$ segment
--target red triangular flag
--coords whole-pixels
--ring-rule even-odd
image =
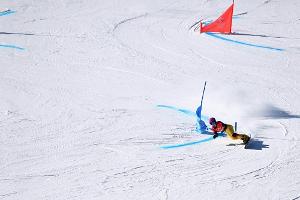
[[[231,33],[232,21],[233,12],[234,2],[218,19],[211,23],[203,27],[201,22],[200,31],[200,33],[205,32],[210,32],[227,33]]]

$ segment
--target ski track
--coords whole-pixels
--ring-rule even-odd
[[[114,26],[113,31],[113,32],[117,31],[115,30],[118,29],[119,26],[125,23],[135,20],[140,18],[145,17],[149,14],[146,13],[141,15],[140,15],[126,19],[125,19],[118,23]]]

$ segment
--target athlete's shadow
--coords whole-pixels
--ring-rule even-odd
[[[264,142],[258,139],[251,139],[249,144],[248,144],[246,149],[255,150],[262,150],[264,148],[269,148],[269,146],[270,145],[264,144]],[[244,146],[244,144],[242,143],[238,143],[240,144],[229,144],[226,146],[237,146],[239,145]]]
[[[257,150],[262,150],[264,148],[269,148],[269,145],[265,144],[264,145],[264,141],[257,139],[252,139],[249,144],[248,144],[246,149]]]

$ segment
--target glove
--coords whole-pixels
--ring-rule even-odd
[[[218,137],[218,134],[214,134],[213,136],[213,140],[214,139]]]

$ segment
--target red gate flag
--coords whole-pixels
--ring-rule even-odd
[[[232,3],[232,4],[218,19],[211,23],[205,26],[204,27],[201,21],[201,24],[200,29],[200,33],[206,32],[210,32],[227,33],[231,33],[232,21],[233,11],[234,3]]]

